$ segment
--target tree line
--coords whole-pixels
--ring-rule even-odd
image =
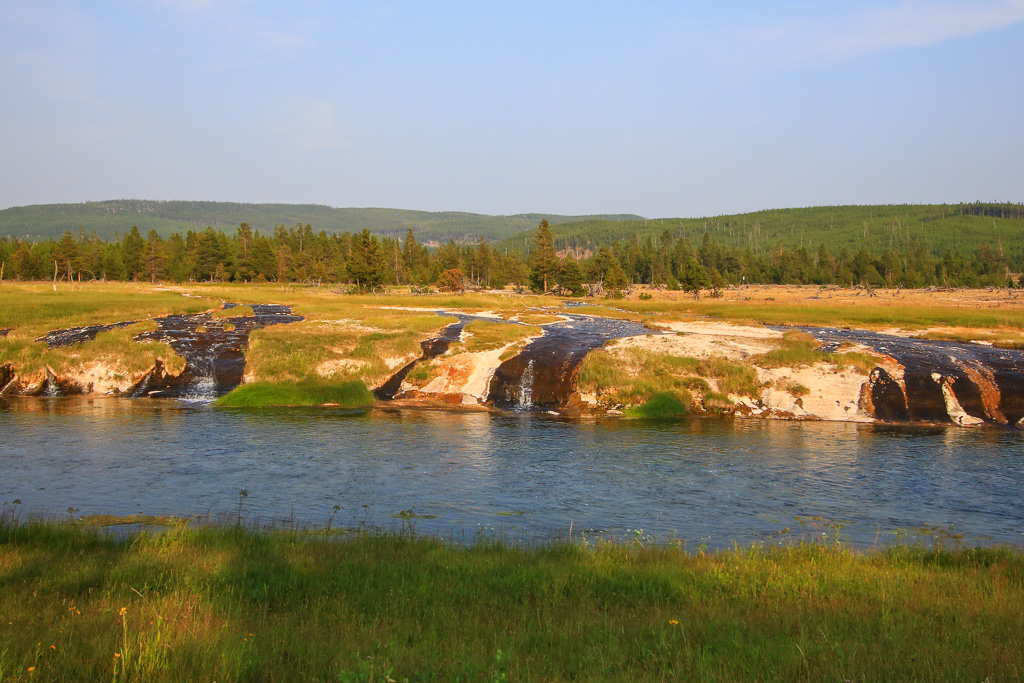
[[[857,285],[876,287],[947,287],[1022,286],[1003,247],[984,244],[971,254],[948,250],[936,255],[917,245],[874,253],[865,247],[855,250],[844,247],[834,251],[823,243],[815,249],[779,245],[766,251],[722,245],[706,232],[698,245],[665,231],[658,238],[634,236],[592,250],[558,249],[546,219],[533,234],[528,250],[495,248],[483,239],[472,245],[449,242],[430,248],[418,242],[411,227],[404,240],[374,235],[367,229],[354,233],[331,234],[314,231],[310,225],[278,226],[268,235],[243,223],[232,235],[211,228],[163,237],[151,229],[144,238],[136,228],[112,242],[68,230],[61,238],[36,241],[0,237],[0,278],[20,280],[92,280],[202,282],[344,283],[363,291],[402,285],[448,289],[526,287],[539,291],[557,290],[578,295],[593,291],[618,292],[637,283],[695,292],[744,283],[777,284]]]

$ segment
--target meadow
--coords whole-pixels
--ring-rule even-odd
[[[941,536],[930,546],[897,546],[853,553],[830,535],[804,540],[783,535],[779,546],[713,551],[652,543],[643,536],[595,545],[580,537],[528,546],[483,535],[467,547],[416,535],[411,525],[397,531],[317,529],[257,530],[243,523],[214,526],[181,520],[161,533],[108,534],[67,522],[18,522],[9,514],[0,527],[0,681],[186,680],[433,681],[839,680],[1018,681],[1024,673],[1024,558],[1019,549],[944,549]]]

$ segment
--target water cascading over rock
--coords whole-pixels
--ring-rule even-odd
[[[405,365],[380,386],[372,391],[378,400],[391,400],[399,393],[403,382],[408,373],[420,362],[441,356],[447,352],[451,344],[459,339],[465,326],[476,317],[459,314],[439,312],[439,314],[450,315],[456,315],[459,319],[454,323],[446,326],[440,335],[421,342],[422,356]]]
[[[177,376],[166,373],[163,361],[157,359],[153,368],[123,395],[130,397],[166,397],[209,401],[241,384],[245,363],[244,351],[251,331],[275,324],[284,324],[303,320],[302,316],[291,314],[291,306],[271,304],[252,304],[253,315],[215,318],[209,313],[193,315],[172,315],[155,319],[159,329],[137,335],[135,341],[163,341],[186,360],[185,370]],[[92,388],[59,376],[47,366],[39,383],[31,386],[21,379],[9,363],[0,368],[0,394],[51,397],[79,395],[91,392]],[[46,342],[50,348],[86,343],[93,340],[100,331],[134,325],[138,320],[52,331],[37,340]],[[232,308],[236,304],[226,304],[225,308]]]
[[[842,330],[823,328],[802,328],[817,338],[827,350],[845,342],[857,343],[893,359],[898,368],[895,375],[881,367],[874,368],[862,393],[862,407],[866,413],[879,420],[898,422],[951,422],[964,425],[976,424],[1019,425],[1024,418],[1024,351],[972,343],[923,340],[858,330]]]
[[[148,395],[154,397],[205,401],[213,399],[235,388],[241,383],[245,365],[244,349],[248,342],[250,332],[275,324],[284,324],[301,321],[304,317],[292,314],[290,305],[252,304],[254,315],[223,318],[215,318],[209,313],[193,315],[173,315],[156,319],[159,329],[136,336],[137,341],[164,341],[187,362],[185,368],[179,376],[163,374],[159,382],[162,386],[148,391]],[[224,307],[233,308],[233,303]]]
[[[550,409],[572,407],[577,399],[577,378],[581,362],[589,351],[599,348],[612,339],[654,333],[640,324],[629,321],[569,314],[567,321],[543,325],[544,335],[528,344],[518,355],[502,363],[495,372],[490,383],[488,401],[500,408],[518,410],[534,407]],[[528,397],[524,397],[524,390],[528,386]]]

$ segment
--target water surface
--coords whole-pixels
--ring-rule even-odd
[[[696,418],[664,423],[617,420],[572,420],[530,415],[380,409],[356,413],[327,409],[228,410],[176,402],[100,398],[0,399],[0,503],[20,499],[22,514],[64,515],[69,506],[76,516],[98,513],[126,514],[231,515],[237,508],[240,490],[247,489],[243,516],[266,523],[290,519],[306,524],[324,524],[334,504],[343,506],[333,524],[391,527],[404,523],[392,516],[412,509],[416,530],[464,540],[491,533],[528,541],[581,534],[632,539],[638,529],[659,541],[682,540],[690,547],[775,542],[782,540],[835,531],[824,520],[840,524],[840,537],[858,545],[883,544],[898,535],[914,540],[914,528],[938,528],[962,535],[972,544],[1022,543],[1024,536],[1024,442],[1021,434],[1007,430]]]

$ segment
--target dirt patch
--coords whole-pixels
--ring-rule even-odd
[[[621,339],[611,348],[637,348],[679,356],[704,357],[719,355],[735,360],[743,360],[753,355],[767,352],[775,348],[773,341],[782,337],[782,332],[761,327],[730,325],[726,323],[700,322],[679,322],[666,325],[678,335],[644,335]]]
[[[788,413],[798,418],[813,418],[832,421],[870,422],[874,419],[859,408],[862,388],[868,380],[868,375],[853,371],[836,371],[835,366],[824,364],[801,368],[789,368],[757,369],[760,380],[766,384],[758,403],[742,397],[731,397],[738,403],[747,405],[755,416],[767,411]]]

